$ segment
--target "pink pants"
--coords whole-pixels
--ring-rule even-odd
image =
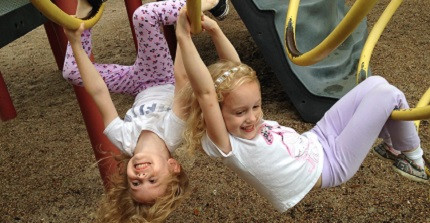
[[[185,0],[174,0],[170,1],[153,2],[143,5],[136,10],[133,15],[133,23],[138,43],[138,48],[137,57],[134,64],[129,66],[114,64],[101,64],[93,63],[104,80],[110,92],[136,95],[149,87],[166,84],[175,84],[173,72],[173,61],[165,38],[160,29],[162,25],[171,25],[176,22],[179,10],[185,5]],[[63,71],[63,77],[72,84],[82,86],[82,80],[80,76],[70,44],[68,44]],[[89,56],[92,50],[91,37],[91,31],[86,29],[82,35],[82,43],[84,48]]]
[[[330,187],[339,185],[347,181],[356,173],[378,136],[382,138],[386,142],[392,142],[393,147],[397,150],[402,151],[408,150],[416,148],[420,145],[420,140],[418,134],[412,121],[397,121],[389,119],[390,115],[395,108],[409,108],[408,104],[404,95],[401,91],[387,82],[384,78],[377,76],[373,76],[368,78],[350,91],[331,107],[311,131],[317,134],[324,150],[324,163],[322,177],[323,187]]]

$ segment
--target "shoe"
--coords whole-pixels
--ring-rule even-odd
[[[416,164],[411,160],[404,155],[400,153],[395,161],[393,165],[393,168],[396,172],[405,177],[416,182],[429,183],[429,176],[426,172],[424,168],[422,168]]]
[[[90,5],[92,6],[92,10],[90,11],[86,17],[85,17],[81,19],[85,19],[84,20],[92,18],[95,14],[96,15],[100,8],[103,3],[107,1],[108,0],[87,0]]]
[[[425,173],[428,175],[426,176],[430,176],[430,160],[428,159],[424,156],[423,157],[425,165],[424,167]]]
[[[218,4],[213,8],[210,10],[208,11],[219,21],[221,21],[225,19],[229,12],[229,7],[228,0],[219,0]]]
[[[389,146],[385,143],[380,143],[380,144],[374,147],[373,148],[373,152],[380,158],[386,160],[395,161],[400,153],[399,151],[395,150],[391,147]]]

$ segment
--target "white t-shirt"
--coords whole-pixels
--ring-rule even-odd
[[[115,119],[105,128],[104,133],[114,145],[122,151],[122,152],[132,156],[135,149],[138,138],[143,130],[147,130],[153,132],[159,136],[165,143],[170,152],[172,152],[179,146],[182,141],[182,132],[184,131],[185,125],[184,121],[178,118],[171,109],[174,93],[174,86],[170,84],[152,87],[147,89],[136,96],[135,101],[132,108],[128,110],[123,121],[118,117]]]
[[[265,120],[260,129],[260,133],[252,140],[244,139],[229,135],[232,151],[227,154],[223,153],[210,139],[207,134],[203,137],[202,144],[203,148],[208,155],[214,157],[221,157],[223,162],[256,190],[273,204],[278,211],[283,212],[297,204],[313,187],[321,175],[323,162],[323,150],[315,133],[307,132],[301,135],[291,128],[280,126],[277,122]]]

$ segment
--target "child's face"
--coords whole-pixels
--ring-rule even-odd
[[[257,82],[253,81],[254,82],[245,83],[239,86],[227,95],[224,99],[221,110],[227,130],[233,135],[241,138],[248,139],[252,139],[256,136],[258,129],[258,125],[262,116],[261,103],[261,95],[260,88]]]
[[[165,193],[169,180],[173,174],[180,172],[180,166],[177,161],[172,158],[167,159],[160,155],[152,153],[138,153],[133,156],[128,163],[127,168],[127,174],[130,187],[130,192],[134,200],[141,203],[153,203],[157,197],[161,196]]]

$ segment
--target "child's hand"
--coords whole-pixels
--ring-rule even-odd
[[[217,22],[205,15],[202,15],[202,19],[201,23],[203,30],[207,31],[207,32],[211,33],[217,29],[219,28]]]
[[[64,31],[66,36],[71,44],[78,43],[82,42],[81,41],[81,34],[83,33],[84,29],[84,23],[81,23],[80,27],[76,30],[72,30],[64,28]]]
[[[186,8],[182,8],[179,13],[178,20],[177,18],[176,35],[178,37],[191,37],[190,30],[191,32],[190,23],[187,16],[187,12]]]

